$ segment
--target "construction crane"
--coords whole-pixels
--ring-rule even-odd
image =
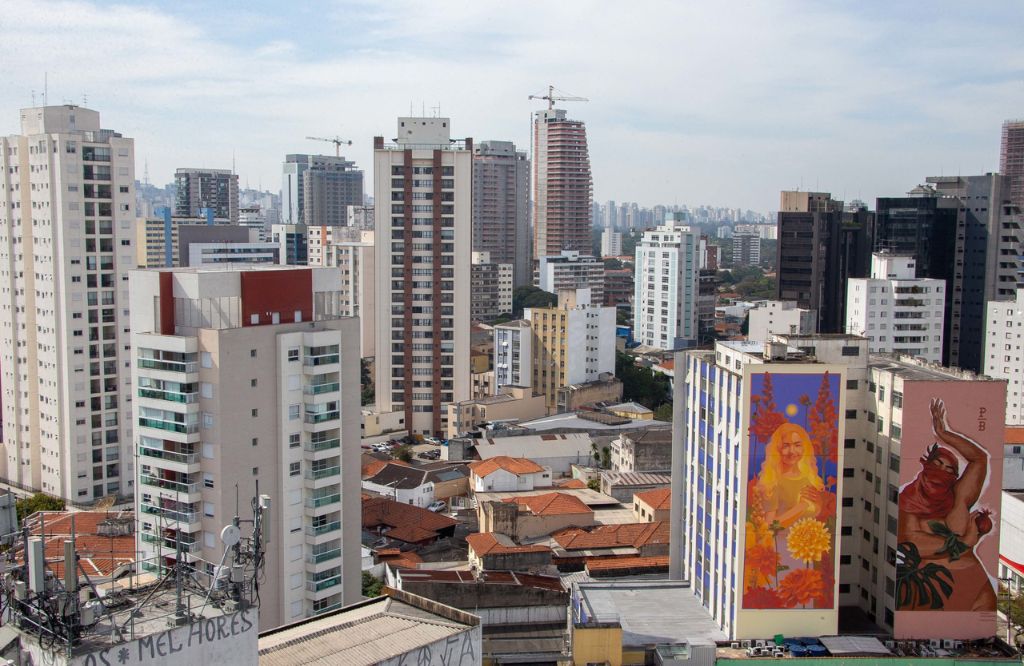
[[[328,138],[308,136],[307,135],[306,140],[314,140],[332,143],[335,145],[336,153],[336,157],[340,157],[340,145],[352,145],[352,140],[344,140],[339,137]]]
[[[563,95],[556,96],[554,87],[551,85],[548,86],[548,94],[543,96],[535,95],[529,95],[529,99],[539,99],[548,101],[548,110],[553,109],[555,101],[577,101],[586,102],[590,100],[584,97]]]

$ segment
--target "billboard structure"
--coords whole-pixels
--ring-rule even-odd
[[[815,368],[810,372],[752,372],[749,378],[748,445],[746,453],[746,504],[741,510],[744,527],[742,610],[819,610],[835,610],[836,594],[839,476],[843,420],[841,397],[842,373]]]
[[[986,382],[916,382],[904,385],[902,438],[899,475],[895,636],[910,638],[983,638],[994,634],[997,593],[998,537],[1002,459],[1002,430],[1005,384]]]

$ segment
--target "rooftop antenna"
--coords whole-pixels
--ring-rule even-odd
[[[83,92],[82,97],[82,107],[87,106],[87,94]]]
[[[146,158],[144,162],[144,184],[148,187],[150,183],[148,168],[148,158]]]

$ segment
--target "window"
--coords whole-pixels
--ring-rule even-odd
[[[252,475],[254,476],[258,476],[259,472],[259,468],[257,467],[253,467],[252,470]]]
[[[849,390],[856,390],[858,387],[858,380],[853,379],[849,379],[846,383],[846,388]]]
[[[301,437],[300,433],[290,433],[288,439],[290,448],[294,448],[300,446]]]
[[[854,439],[845,439],[844,442],[844,448],[847,449],[854,449],[856,444],[856,440]]]
[[[848,536],[852,535],[852,526],[842,526],[841,529],[841,536]]]
[[[209,488],[215,488],[215,484],[213,476],[211,473],[204,473],[204,487]]]
[[[846,478],[853,478],[854,476],[854,469],[850,467],[844,467],[843,472],[843,477]]]
[[[890,426],[890,436],[892,439],[899,440],[901,439],[901,427],[893,422]]]
[[[293,462],[289,464],[289,476],[296,476],[300,475],[301,471],[301,462]]]
[[[257,356],[257,350],[255,349],[251,349],[250,352],[250,357],[252,358],[256,358]],[[258,315],[253,315],[257,318],[257,322],[258,324]]]
[[[297,348],[287,349],[287,359],[289,362],[298,361],[299,359],[299,349]]]
[[[891,395],[892,405],[897,408],[902,408],[903,404],[903,396],[901,392],[893,391]]]
[[[845,412],[845,418],[848,419],[856,419],[856,410],[854,409],[847,409]]]
[[[208,352],[200,352],[200,361],[201,367],[206,368],[213,368],[212,354]]]
[[[209,502],[204,502],[204,516],[209,517],[214,517],[215,513],[215,508],[213,503]]]
[[[850,592],[850,584],[846,583],[840,583],[839,587],[839,591],[841,594]]]
[[[259,441],[257,437],[253,437],[251,441],[251,445],[254,447],[258,446],[258,441]]]
[[[845,507],[852,507],[853,505],[853,498],[851,497],[844,497],[842,501],[842,506]]]
[[[289,420],[295,420],[300,418],[300,404],[293,404],[288,406],[288,416]]]
[[[257,387],[258,383],[258,382],[256,378],[254,378],[250,380],[250,386],[253,387]]]
[[[841,350],[841,356],[859,356],[860,347],[854,346],[843,346]]]
[[[254,408],[251,411],[251,416],[255,418],[256,417],[258,417],[258,409]]]

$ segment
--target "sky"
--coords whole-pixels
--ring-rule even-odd
[[[975,174],[998,170],[999,132],[1004,119],[1024,117],[1024,3],[769,1],[734,2],[432,1],[209,2],[197,1],[115,3],[82,1],[4,0],[0,15],[0,134],[18,133],[18,109],[42,102],[45,77],[48,103],[81,103],[100,112],[103,126],[135,138],[138,179],[147,165],[151,183],[168,183],[176,167],[231,168],[233,159],[242,185],[278,191],[285,153],[333,153],[333,145],[304,139],[308,136],[339,136],[354,143],[342,152],[371,174],[373,136],[395,137],[397,116],[425,112],[450,117],[454,137],[513,141],[527,150],[531,112],[545,105],[527,96],[544,93],[548,85],[590,101],[564,103],[571,116],[587,123],[595,199],[657,204],[704,204],[767,211],[777,209],[780,189],[825,190],[844,200],[900,195],[932,175]]]

